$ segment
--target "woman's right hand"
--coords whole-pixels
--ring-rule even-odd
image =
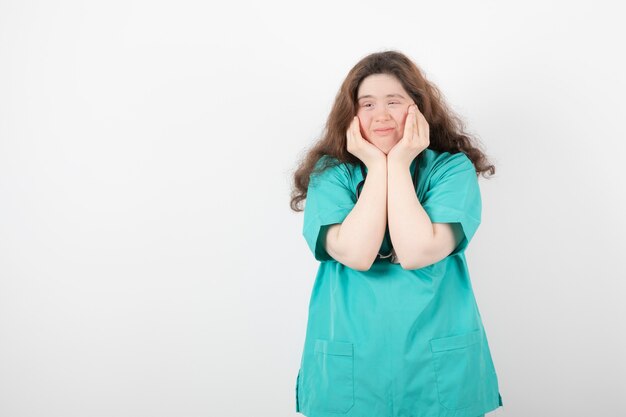
[[[386,154],[370,142],[363,138],[360,132],[360,122],[358,116],[355,116],[352,121],[346,134],[347,140],[347,151],[360,159],[369,169],[375,164],[386,162]]]

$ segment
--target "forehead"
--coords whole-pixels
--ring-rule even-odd
[[[406,92],[397,78],[388,74],[373,74],[363,79],[358,88],[357,95],[357,100],[367,96],[375,98],[384,98],[391,95],[396,96],[408,97],[408,93]]]

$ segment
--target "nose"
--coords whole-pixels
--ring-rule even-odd
[[[390,114],[388,110],[385,106],[381,106],[376,112],[374,116],[375,121],[382,120],[387,120],[390,118]]]

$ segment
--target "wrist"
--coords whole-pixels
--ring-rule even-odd
[[[387,158],[387,169],[396,171],[400,170],[401,171],[410,169],[410,167],[411,161],[406,161],[394,158]]]
[[[380,158],[366,165],[369,171],[374,170],[386,170],[388,165],[387,160],[386,158]]]

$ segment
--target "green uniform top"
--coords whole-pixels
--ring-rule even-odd
[[[439,152],[427,148],[410,166],[411,173],[418,168],[417,196],[432,223],[461,223],[464,238],[449,256],[438,262],[420,269],[406,270],[388,259],[377,259],[368,271],[356,271],[334,260],[324,249],[323,240],[327,226],[343,222],[356,203],[356,186],[364,178],[358,165],[342,163],[311,176],[304,211],[303,235],[313,255],[320,263],[310,299],[305,343],[296,382],[296,411],[309,417],[477,417],[502,405],[497,376],[472,288],[464,252],[481,221],[481,198],[476,171],[470,159],[463,153]],[[389,253],[390,243],[387,233],[381,247],[381,254]]]

